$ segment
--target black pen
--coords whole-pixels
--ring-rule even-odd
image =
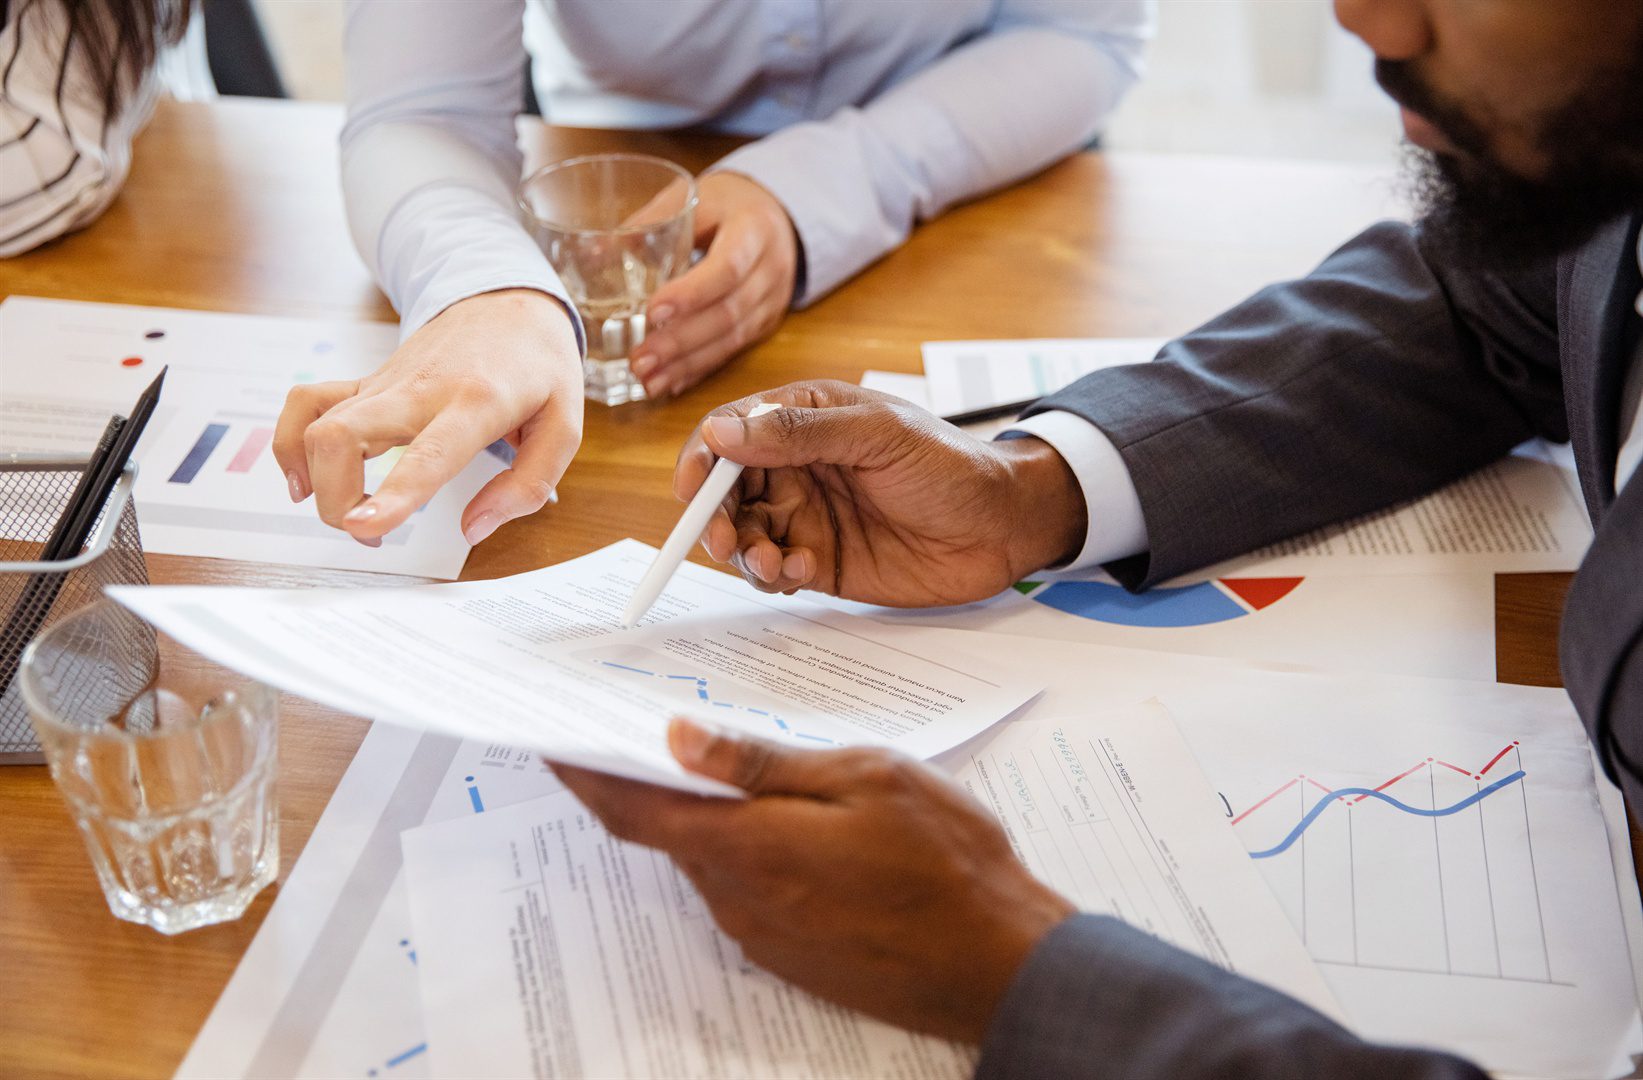
[[[157,378],[140,396],[130,418],[112,417],[75,487],[65,511],[59,518],[38,561],[48,562],[65,561],[79,555],[156,406],[167,370],[163,368]],[[47,571],[33,574],[0,633],[0,642],[15,643],[0,660],[0,694],[12,684],[24,650],[39,631],[56,600],[67,574]]]
[[[957,426],[1012,416],[1024,409],[1039,398],[1035,397],[1012,402],[998,404],[952,414],[940,418]]]

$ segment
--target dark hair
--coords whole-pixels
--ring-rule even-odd
[[[125,97],[137,88],[162,47],[180,42],[186,28],[192,6],[190,0],[27,0],[9,5],[0,0],[0,13],[8,6],[18,9],[13,13],[20,20],[33,3],[58,3],[64,8],[67,23],[66,50],[80,50],[79,64],[92,81],[92,87],[102,101],[104,115],[113,116]]]

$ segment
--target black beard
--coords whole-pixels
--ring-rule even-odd
[[[1594,73],[1591,85],[1540,123],[1538,148],[1547,163],[1541,175],[1531,179],[1516,174],[1492,157],[1489,134],[1454,103],[1436,100],[1409,64],[1377,61],[1376,78],[1390,95],[1435,125],[1458,148],[1455,154],[1438,154],[1410,147],[1407,179],[1426,243],[1458,262],[1481,267],[1522,268],[1576,248],[1612,218],[1643,208],[1643,49],[1637,58],[1622,68]]]
[[[1415,204],[1424,243],[1458,264],[1480,268],[1521,269],[1546,261],[1581,245],[1606,223],[1643,205],[1643,176],[1615,186],[1592,183],[1592,173],[1572,184],[1526,181],[1502,169],[1410,147],[1405,164],[1405,184]]]

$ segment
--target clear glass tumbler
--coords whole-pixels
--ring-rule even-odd
[[[54,779],[86,843],[109,906],[116,916],[170,934],[237,918],[278,872],[278,824],[275,791],[277,693],[170,643],[128,610],[105,598],[60,619],[36,640],[24,655],[19,676],[22,692]]]
[[[643,385],[629,371],[629,354],[646,336],[645,308],[654,290],[689,267],[693,243],[693,215],[697,200],[696,184],[689,171],[663,159],[637,154],[601,154],[568,159],[536,171],[522,182],[519,199],[528,227],[564,283],[583,320],[589,345],[584,374],[585,397],[609,405],[644,399]]]

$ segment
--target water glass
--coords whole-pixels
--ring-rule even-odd
[[[35,640],[24,655],[19,676],[22,692],[53,777],[85,841],[108,903],[115,916],[170,934],[237,918],[278,872],[278,826],[275,794],[277,694],[270,688],[223,669],[167,641],[162,665],[160,635],[128,610],[104,598],[61,619]]]
[[[583,385],[588,398],[611,406],[644,398],[644,388],[629,369],[629,355],[646,335],[645,308],[654,290],[689,267],[693,243],[693,215],[697,200],[695,181],[687,170],[663,159],[638,154],[601,154],[568,159],[536,171],[520,187],[520,202],[529,228],[563,282],[584,323],[588,346]]]

